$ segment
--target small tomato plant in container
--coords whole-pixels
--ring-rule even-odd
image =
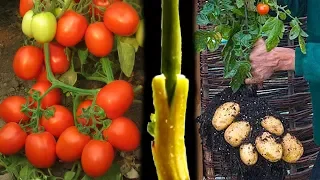
[[[251,68],[249,57],[252,49],[256,41],[261,38],[265,39],[267,51],[270,51],[278,45],[283,37],[286,27],[284,22],[290,21],[290,28],[289,39],[291,40],[298,39],[302,53],[306,53],[304,37],[305,39],[308,35],[301,28],[302,23],[300,22],[298,18],[292,16],[290,11],[284,6],[279,5],[276,0],[228,0],[216,1],[210,0],[205,3],[197,16],[197,24],[200,26],[208,26],[213,28],[196,31],[195,36],[196,51],[199,52],[208,51],[213,52],[222,47],[222,55],[224,66],[224,78],[231,79],[230,85],[234,92],[238,90],[243,85],[246,78],[251,76],[250,72]]]
[[[136,120],[141,120],[132,118],[130,108],[136,104],[141,105],[141,99],[139,95],[143,87],[143,69],[136,62],[141,54],[144,36],[143,31],[143,19],[141,2],[137,0],[109,0],[105,1],[95,0],[20,0],[19,12],[22,19],[21,31],[25,36],[24,44],[17,50],[13,60],[13,70],[17,77],[25,81],[32,81],[33,85],[26,92],[25,96],[9,96],[0,103],[0,117],[5,123],[0,129],[0,169],[7,173],[14,179],[62,179],[66,180],[115,179],[139,179],[139,164],[140,129]]]

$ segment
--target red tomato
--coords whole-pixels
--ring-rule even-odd
[[[99,177],[106,173],[107,171],[111,166],[115,156],[113,148],[109,142],[96,140],[91,140],[84,148],[82,153],[81,160],[82,167],[85,173],[90,176],[93,177]]]
[[[19,123],[21,120],[21,122],[25,122],[29,121],[30,118],[25,114],[22,111],[21,113],[22,107],[23,105],[27,103],[27,102],[26,98],[19,96],[10,96],[3,100],[0,105],[0,118],[4,120],[6,123],[13,122]]]
[[[69,70],[70,65],[70,61],[69,61],[65,52],[65,47],[64,47],[57,43],[51,43],[49,44],[50,52],[50,64],[53,74],[62,74]]]
[[[99,16],[103,17],[105,10],[110,5],[115,2],[118,2],[122,0],[94,0],[92,1],[93,5],[90,7],[89,12],[90,10],[90,14],[92,14],[92,6],[96,6],[94,8],[94,13],[97,17]],[[100,9],[100,8],[104,9],[103,11],[101,10]]]
[[[54,105],[48,108],[54,110],[54,115],[48,119],[43,115],[40,121],[40,125],[42,126],[49,132],[56,137],[59,137],[63,132],[64,131],[71,126],[74,126],[74,119],[72,113],[66,107],[59,105]]]
[[[104,23],[100,22],[95,22],[97,23],[90,24],[87,29],[85,36],[85,42],[89,52],[98,57],[102,57],[106,56],[112,51],[114,39],[113,38],[113,34],[105,27]]]
[[[82,102],[81,102],[78,107],[76,113],[78,123],[82,124],[84,126],[91,126],[92,124],[92,119],[80,118],[79,115],[80,117],[83,113],[83,110],[87,110],[92,104],[92,101],[90,100],[86,100]]]
[[[257,11],[260,15],[264,15],[268,14],[268,13],[270,9],[270,8],[268,4],[258,3],[257,7]]]
[[[46,82],[50,82],[47,77],[47,73],[46,70],[43,70],[39,75],[37,79],[37,82],[41,82],[42,81]]]
[[[85,146],[90,140],[90,136],[80,133],[76,126],[72,126],[68,128],[67,128],[60,136],[57,142],[56,147],[56,151],[57,155],[62,161],[67,162],[73,162],[80,159],[81,157],[82,152]]]
[[[27,11],[31,10],[32,9],[34,5],[33,0],[20,0],[19,11],[21,17],[23,17]]]
[[[40,74],[44,61],[44,57],[43,53],[41,49],[33,46],[24,46],[20,48],[19,48],[14,57],[13,64],[13,69],[16,75],[20,78],[24,80],[31,80],[35,78]]]
[[[45,96],[41,101],[41,108],[45,109],[53,105],[59,104],[61,103],[62,95],[60,89],[53,89],[47,94]],[[40,93],[40,95],[44,94],[51,86],[51,84],[50,82],[40,81],[41,82],[36,82],[32,87],[30,91],[31,92],[32,90],[41,92]],[[33,104],[36,106],[37,104],[38,103]]]
[[[68,47],[74,46],[79,43],[82,39],[85,33],[88,26],[88,24],[87,19],[83,16],[71,10],[67,10],[63,15],[58,21],[56,35],[56,37],[55,37],[59,44]]]
[[[24,146],[26,141],[27,135],[27,133],[23,131],[21,127],[16,123],[12,122],[9,122],[9,123],[3,126],[0,130],[0,153],[4,155],[12,155],[18,153]]]
[[[134,96],[134,92],[131,84],[125,81],[121,80],[116,80],[112,82],[103,87],[97,95],[97,97],[96,104],[102,108],[105,112],[108,118],[113,119],[117,118],[121,116],[126,112],[133,102]]]
[[[127,3],[123,2],[116,2],[112,4],[106,9],[104,16],[104,23],[108,29],[112,32],[117,35],[124,36],[130,36],[136,32],[138,28],[139,24],[139,16],[137,12],[132,6]]]
[[[103,131],[103,136],[109,141],[112,146],[121,151],[131,151],[136,150],[140,143],[140,132],[138,128],[135,123],[131,120],[127,118],[123,117],[118,117],[120,118],[114,119],[112,120],[111,124],[108,128]]]
[[[44,132],[40,133],[36,133],[28,135],[25,145],[25,153],[28,160],[31,164],[37,168],[50,168],[55,163],[56,159],[56,153],[55,151],[56,141],[53,135],[48,132]]]

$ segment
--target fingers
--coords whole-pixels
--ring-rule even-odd
[[[258,47],[264,45],[265,43],[265,41],[261,38],[258,40],[257,41],[254,45],[254,47]]]
[[[245,84],[255,84],[262,85],[263,81],[263,80],[260,79],[262,78],[251,77],[253,78],[249,78],[245,79]]]

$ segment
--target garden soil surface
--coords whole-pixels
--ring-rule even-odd
[[[258,162],[254,165],[249,167],[242,163],[239,154],[239,148],[232,148],[224,139],[224,131],[216,131],[212,124],[212,118],[215,111],[219,106],[226,102],[237,102],[240,106],[240,113],[236,119],[237,120],[244,120],[249,122],[252,128],[252,130],[249,136],[245,141],[254,144],[255,138],[265,131],[261,126],[260,123],[263,118],[268,115],[272,115],[282,120],[283,118],[276,113],[267,103],[264,99],[257,97],[255,89],[243,88],[236,93],[232,92],[231,88],[227,88],[219,94],[214,97],[203,114],[196,119],[200,125],[200,133],[202,142],[206,148],[211,150],[215,154],[219,153],[219,157],[215,159],[215,168],[220,175],[224,177],[232,177],[238,180],[283,180],[286,173],[287,164],[282,161],[275,163],[270,163],[261,156],[259,154]],[[286,121],[282,121],[285,128],[287,127]],[[279,136],[274,138],[280,140]]]
[[[9,96],[16,95],[20,95],[24,96],[29,89],[33,85],[34,81],[23,81],[16,77],[13,71],[12,64],[15,52],[23,45],[24,40],[24,36],[21,30],[21,22],[22,20],[19,16],[18,10],[19,6],[19,0],[6,0],[4,1],[0,1],[0,102],[4,99]],[[142,120],[142,103],[134,103],[125,115],[137,123],[141,130]],[[137,74],[133,80],[137,84],[143,84],[143,66],[142,68],[143,63],[142,52],[139,52],[136,58],[135,74]],[[67,169],[71,168],[69,164],[57,164],[54,168],[54,174],[61,177]],[[134,152],[123,155],[129,159],[133,158],[137,160],[136,163],[139,164],[140,155],[140,151],[139,149]],[[95,88],[103,86],[103,84],[94,82],[93,83],[83,82],[82,83],[80,79],[79,85],[83,84],[87,88]],[[6,174],[2,175],[0,174],[0,180],[10,180],[10,177]],[[73,102],[69,99],[65,99],[63,104],[69,104]],[[0,128],[3,124],[3,121],[0,120]],[[0,168],[0,172],[2,171],[1,166]],[[140,95],[139,99],[142,99]]]

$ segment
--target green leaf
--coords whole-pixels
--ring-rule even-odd
[[[200,14],[207,15],[213,12],[214,8],[214,4],[210,2],[208,2],[204,4],[201,11],[200,10]]]
[[[109,169],[106,173],[106,174],[101,177],[94,179],[97,180],[122,180],[123,178],[122,173],[121,175],[120,167],[119,165],[114,163]]]
[[[306,54],[306,44],[304,39],[300,34],[298,38],[300,48],[302,53],[305,54]]]
[[[76,173],[72,171],[67,171],[64,175],[64,180],[73,180],[74,176],[75,178]]]
[[[210,24],[210,22],[207,15],[202,14],[198,14],[196,20],[196,21],[198,25],[203,26]]]
[[[289,33],[289,39],[292,40],[296,39],[300,34],[300,30],[301,30],[300,26],[295,25],[297,26],[292,27]]]
[[[195,46],[196,52],[200,52],[206,50],[207,46],[207,35],[206,31],[202,30],[199,30],[195,32]]]
[[[308,34],[302,29],[301,28],[300,34],[301,36],[307,38],[308,36]]]
[[[32,172],[32,169],[30,165],[28,164],[26,165],[21,169],[19,173],[19,178],[20,176],[21,180],[28,180],[29,177]]]
[[[153,138],[155,136],[154,132],[155,126],[155,122],[148,122],[147,127],[147,131]]]
[[[130,77],[133,71],[133,69],[135,61],[135,48],[131,45],[130,44],[119,41],[118,42],[118,46],[117,44],[119,60],[121,69],[124,74],[128,77]]]
[[[267,36],[266,45],[267,51],[270,51],[278,45],[285,29],[284,27],[284,23],[279,19],[275,17],[272,17],[268,19],[262,28],[262,30]]]
[[[215,27],[215,31],[220,33],[223,39],[229,39],[230,33],[232,29],[230,26],[225,25],[221,24],[223,25],[219,25]]]
[[[94,180],[92,178],[87,175],[86,175],[80,180]]]
[[[131,45],[135,48],[135,52],[137,52],[139,48],[139,44],[136,38],[120,36],[118,37],[117,37],[121,42],[126,43]]]
[[[77,74],[71,67],[70,69],[59,77],[59,81],[60,81],[68,85],[73,86],[74,86],[77,81]]]
[[[78,52],[78,56],[80,60],[81,65],[82,65],[86,64],[89,53],[88,54],[88,49],[83,50],[79,49]]]
[[[256,5],[255,4],[256,0],[246,0],[246,4],[248,11],[250,11],[255,12],[256,10]]]
[[[237,62],[240,63],[240,64],[238,68],[237,72],[232,79],[230,83],[230,85],[233,91],[236,92],[244,83],[244,81],[249,73],[250,73],[251,67],[250,63],[246,61],[242,61],[244,62]]]
[[[102,69],[105,75],[106,75],[107,81],[109,83],[113,81],[114,81],[113,71],[112,68],[112,63],[109,59],[109,58],[104,57],[100,59],[100,61],[102,65]]]
[[[236,0],[236,4],[238,8],[242,8],[243,7],[245,2],[243,1],[245,0]]]

